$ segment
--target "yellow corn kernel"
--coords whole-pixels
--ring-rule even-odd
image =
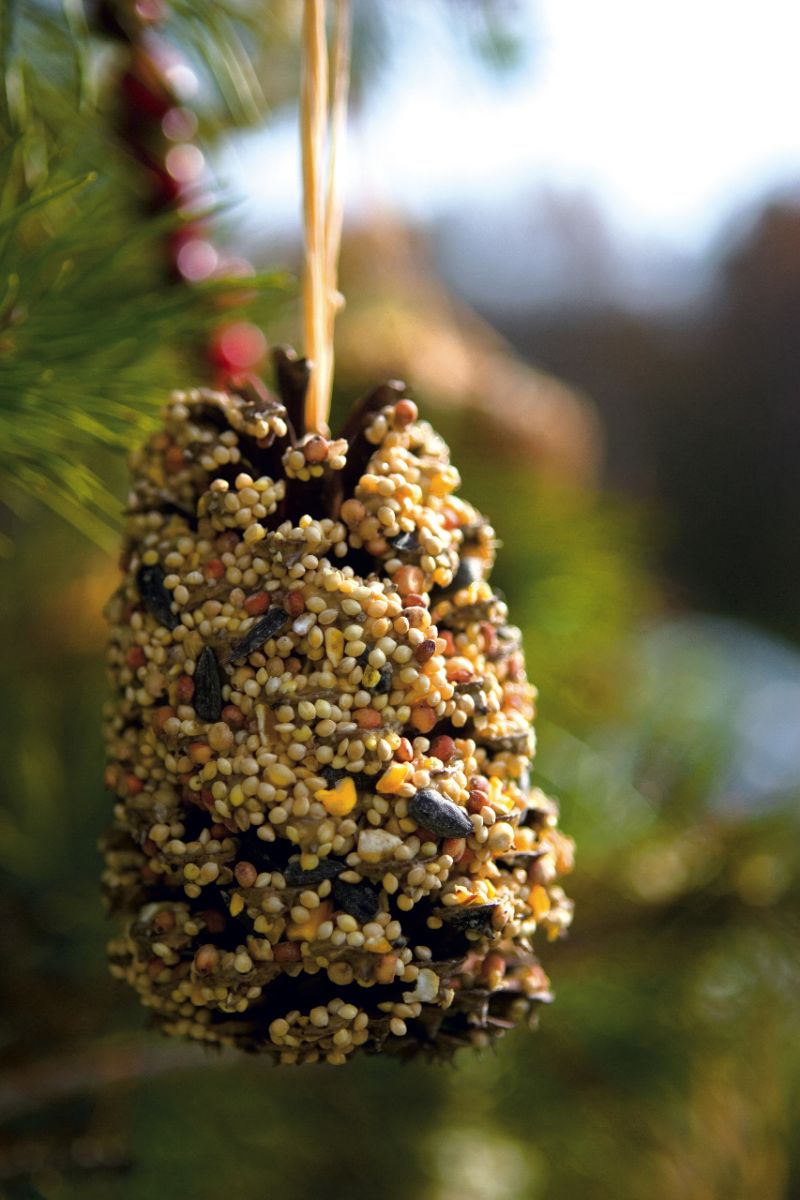
[[[332,789],[321,789],[315,793],[315,799],[320,800],[327,812],[334,816],[347,816],[355,807],[357,800],[357,794],[354,781],[351,777],[346,777],[340,780]]]
[[[382,776],[376,786],[376,791],[381,794],[394,794],[398,792],[412,771],[412,763],[393,763]]]
[[[549,896],[545,888],[541,885],[536,884],[532,888],[529,897],[529,901],[535,920],[538,922],[549,913],[551,905]]]
[[[239,893],[235,893],[232,897],[229,908],[231,915],[235,917],[239,915],[244,909],[245,905],[243,897]]]
[[[289,940],[313,941],[320,926],[329,919],[333,911],[331,901],[326,901],[310,912],[308,919],[300,923],[291,923],[287,925],[286,932]]]

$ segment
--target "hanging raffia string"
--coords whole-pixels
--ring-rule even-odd
[[[300,107],[303,175],[303,202],[305,261],[303,289],[305,352],[313,364],[306,401],[306,425],[310,430],[326,432],[333,380],[333,329],[336,310],[342,304],[337,288],[337,268],[342,225],[342,205],[338,175],[346,117],[349,76],[349,0],[337,0],[335,16],[333,79],[333,94],[329,101],[328,64],[325,19],[325,0],[304,0],[303,31],[304,65]],[[327,184],[324,165],[327,152]]]

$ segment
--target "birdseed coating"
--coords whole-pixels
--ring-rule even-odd
[[[529,783],[534,693],[526,678],[520,635],[488,578],[494,559],[495,535],[483,516],[454,494],[460,480],[445,446],[396,383],[378,388],[356,409],[337,439],[302,432],[306,364],[284,351],[275,357],[280,398],[251,384],[240,393],[197,390],[173,395],[160,430],[133,458],[122,583],[108,604],[111,700],[107,713],[107,786],[116,794],[113,825],[105,839],[104,891],[123,928],[110,944],[111,972],[134,987],[164,1033],[271,1054],[278,1063],[345,1062],[357,1049],[448,1058],[458,1046],[484,1046],[550,999],[549,982],[534,952],[534,934],[554,940],[570,925],[571,905],[557,881],[572,865],[572,842],[557,829],[557,806]]]

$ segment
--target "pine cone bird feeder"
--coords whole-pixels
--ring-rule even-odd
[[[520,636],[489,580],[494,554],[494,532],[477,510],[454,494],[459,481],[444,444],[395,384],[377,389],[336,440],[298,432],[301,364],[281,355],[284,397],[198,391],[174,396],[161,431],[134,458],[123,583],[111,602],[109,663],[115,694],[108,722],[109,784],[118,792],[114,828],[106,843],[106,883],[112,907],[127,923],[110,948],[114,973],[134,986],[164,1032],[267,1052],[282,1062],[343,1061],[357,1049],[447,1055],[461,1044],[483,1045],[549,998],[548,981],[534,953],[534,932],[556,937],[570,921],[570,906],[556,880],[570,866],[571,844],[557,829],[555,805],[529,784],[534,691],[526,681]]]

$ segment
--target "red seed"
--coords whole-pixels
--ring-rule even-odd
[[[276,962],[295,962],[300,960],[301,956],[301,948],[299,942],[287,942],[289,941],[276,944],[273,949],[273,957]]]
[[[453,635],[449,630],[440,630],[438,636],[445,642],[445,646],[443,652],[445,656],[453,656],[456,652],[456,647]]]
[[[371,707],[355,710],[353,719],[358,726],[363,729],[374,729],[380,726],[381,722],[381,717],[379,712]]]
[[[221,716],[223,721],[233,728],[237,729],[242,728],[245,722],[245,717],[241,710],[236,705],[226,705],[222,710]]]
[[[306,461],[313,464],[317,464],[325,461],[328,454],[328,441],[323,437],[318,435],[311,438],[303,447],[303,451]]]
[[[443,763],[447,763],[454,755],[456,748],[454,740],[450,737],[446,735],[441,735],[434,739],[430,749],[432,755],[440,759]]]
[[[490,656],[496,653],[498,645],[498,639],[495,627],[488,621],[481,621],[480,628],[484,641],[484,653]]]
[[[133,670],[145,665],[146,657],[143,648],[137,645],[129,648],[125,656],[125,660],[128,667]]]
[[[417,662],[424,663],[428,661],[436,653],[436,644],[434,640],[430,639],[426,639],[417,645],[414,651],[414,656]]]
[[[284,602],[284,607],[289,614],[294,617],[301,615],[305,609],[305,599],[302,592],[298,591],[292,591],[286,594]]]
[[[472,789],[480,790],[488,794],[489,788],[489,781],[486,776],[478,774],[470,777],[468,781],[468,786]]]
[[[294,656],[286,660],[286,668],[291,675],[296,675],[300,673],[302,669],[302,664],[300,660]]]
[[[178,446],[172,446],[166,452],[164,456],[164,464],[168,473],[177,473],[183,468],[185,461],[185,457],[183,449]]]
[[[258,591],[247,596],[244,602],[244,608],[248,615],[254,616],[263,614],[269,606],[270,600],[269,594],[264,591]]]
[[[175,689],[176,701],[181,704],[188,704],[193,699],[195,687],[192,677],[184,674],[178,677],[175,684]]]
[[[124,781],[129,795],[135,795],[140,793],[144,787],[144,782],[135,775],[130,773],[125,776]]]
[[[435,725],[437,719],[435,710],[429,705],[421,704],[412,708],[410,719],[410,724],[419,732],[425,734],[431,731]]]
[[[208,945],[200,947],[196,953],[194,959],[194,968],[200,974],[209,974],[215,970],[219,961],[219,953],[215,946]]]
[[[162,910],[155,914],[152,923],[154,931],[162,934],[169,932],[175,927],[176,921],[174,913],[169,910]]]
[[[222,933],[226,927],[226,919],[223,913],[217,910],[211,909],[205,911],[200,914],[204,922],[207,931],[212,934]]]
[[[412,400],[405,398],[396,403],[394,413],[394,423],[399,428],[403,428],[417,419],[418,415],[418,410],[416,405]]]
[[[413,748],[411,742],[406,738],[402,738],[398,747],[395,752],[394,757],[396,761],[403,762],[409,762],[413,760]]]
[[[154,724],[163,731],[166,721],[175,716],[175,710],[170,706],[162,706],[155,710],[154,719]]]
[[[467,807],[469,812],[473,814],[477,814],[481,812],[482,808],[488,803],[488,796],[483,792],[479,790],[471,790],[469,793]]]
[[[225,574],[226,567],[219,558],[211,559],[205,566],[204,571],[207,578],[215,580],[220,580]]]
[[[204,764],[208,762],[212,756],[212,751],[209,745],[204,742],[193,742],[188,748],[188,754],[193,763]]]
[[[424,574],[420,567],[410,565],[406,565],[399,568],[391,578],[402,597],[411,594],[419,595],[424,584]]]
[[[403,608],[421,607],[427,607],[428,602],[427,598],[417,593],[409,593],[403,597]]]

